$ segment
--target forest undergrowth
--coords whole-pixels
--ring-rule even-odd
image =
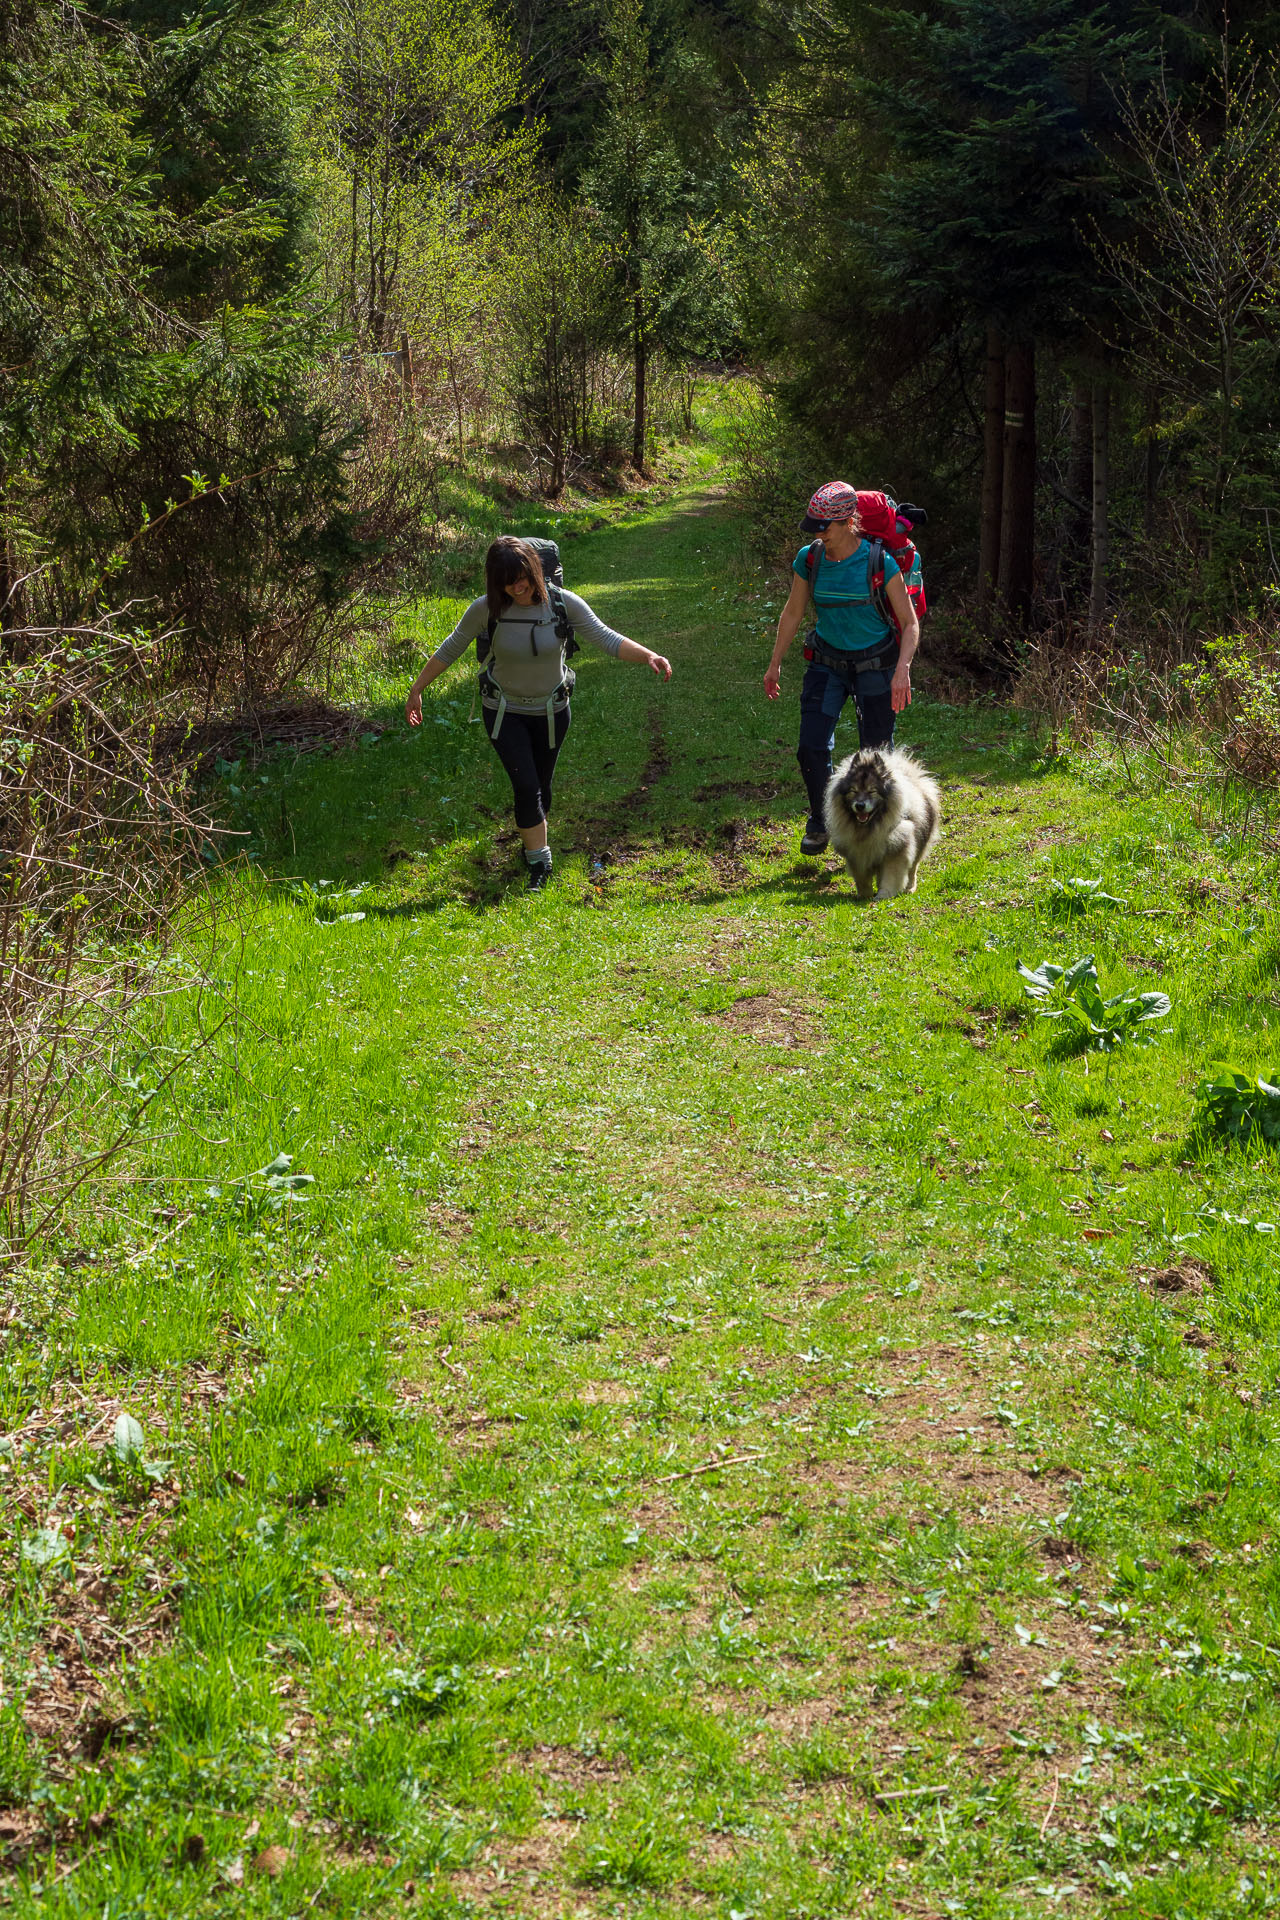
[[[1028,715],[919,699],[901,729],[943,783],[946,833],[913,898],[865,908],[832,861],[800,862],[794,666],[775,709],[759,691],[778,601],[772,577],[746,574],[734,515],[701,483],[565,542],[566,577],[615,625],[671,655],[669,687],[584,652],[554,826],[555,884],[526,896],[502,783],[460,666],[430,690],[419,735],[400,725],[401,678],[367,692],[375,728],[349,752],[238,767],[225,801],[254,861],[224,882],[243,929],[238,1023],[148,1101],[137,1148],[21,1277],[3,1323],[0,1899],[18,1916],[507,1914],[782,1916],[1268,1913],[1280,1897],[1273,1838],[1280,1795],[1280,1589],[1275,1570],[1279,1196],[1271,1149],[1199,1127],[1196,1087],[1223,1064],[1271,1084],[1279,1003],[1273,856],[1179,790],[1101,755],[1047,760]],[[189,1040],[193,1010],[173,996],[119,1042],[141,1095]],[[425,603],[404,633],[406,657],[447,632],[461,599]]]

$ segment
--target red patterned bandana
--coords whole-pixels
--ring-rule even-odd
[[[804,531],[816,531],[821,524],[835,520],[846,520],[857,513],[858,497],[855,489],[842,481],[832,481],[819,488],[810,499],[804,524]]]

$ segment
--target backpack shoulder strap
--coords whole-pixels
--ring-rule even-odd
[[[807,581],[812,596],[816,584],[821,563],[824,556],[824,544],[820,538],[816,538],[811,543],[806,553],[805,564]]]
[[[578,651],[579,647],[562,591],[558,585],[547,581],[548,600],[553,613],[555,630],[567,659]]]
[[[478,662],[483,665],[493,651],[493,642],[497,624],[496,618],[491,613],[487,620],[486,629],[476,637],[476,652]]]
[[[885,561],[885,541],[878,536],[870,539],[868,563],[868,591],[873,606],[885,625],[895,634],[898,630],[898,623],[888,600]]]

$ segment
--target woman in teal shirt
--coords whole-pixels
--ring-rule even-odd
[[[810,659],[801,688],[801,724],[797,756],[809,799],[809,815],[801,842],[802,855],[820,855],[828,844],[822,806],[830,777],[837,721],[849,697],[854,697],[862,748],[892,747],[895,718],[911,701],[910,664],[919,643],[919,623],[895,560],[884,552],[885,595],[899,631],[887,626],[874,605],[870,588],[870,546],[860,532],[856,490],[839,481],[826,484],[811,498],[801,531],[822,536],[813,572],[808,568],[809,544],[800,550],[793,563],[791,592],[779,618],[775,646],[763,683],[770,700],[780,697],[780,667],[799,630],[812,596],[816,624],[807,651]]]

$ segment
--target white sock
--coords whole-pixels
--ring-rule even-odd
[[[531,867],[542,866],[550,868],[552,864],[552,855],[549,846],[535,850],[525,850],[526,863]]]

